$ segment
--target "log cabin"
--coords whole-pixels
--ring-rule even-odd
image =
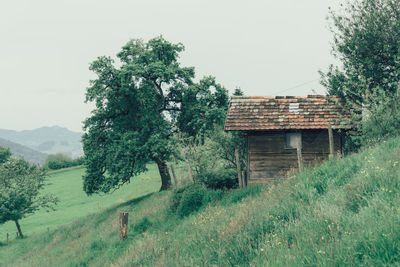
[[[310,95],[306,96],[247,97],[243,96],[233,96],[230,101],[225,124],[225,131],[244,131],[247,142],[247,170],[245,179],[246,184],[265,182],[275,178],[284,177],[289,172],[304,165],[314,165],[334,155],[343,153],[345,132],[349,129],[349,113],[345,111],[343,101],[337,96]]]

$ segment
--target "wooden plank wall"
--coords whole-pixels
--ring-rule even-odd
[[[248,134],[248,156],[249,174],[248,179],[250,183],[267,181],[275,177],[285,176],[287,172],[298,167],[297,160],[297,155],[296,148],[286,148],[286,140],[285,131],[274,131],[269,132],[257,132]],[[328,158],[329,152],[328,130],[306,130],[302,132],[303,158],[304,166],[310,165],[314,165]],[[335,151],[341,151],[342,145],[340,135],[334,131],[334,137]]]

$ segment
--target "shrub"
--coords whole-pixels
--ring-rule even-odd
[[[172,195],[171,200],[170,208],[173,213],[175,213],[181,217],[184,217],[198,211],[209,204],[214,204],[221,200],[225,194],[225,191],[221,190],[217,190],[207,189],[201,184],[197,183],[175,190]]]
[[[181,198],[177,207],[176,212],[179,216],[184,217],[189,215],[199,210],[203,205],[203,201],[204,197],[206,194],[206,190],[202,185],[198,184],[193,184],[193,185],[186,187],[181,196]]]
[[[197,177],[198,181],[203,183],[207,188],[216,189],[227,189],[236,188],[238,185],[238,183],[236,175],[236,171],[235,171],[231,169],[222,170],[224,169],[220,170],[214,171],[209,171],[198,174]]]
[[[52,154],[48,155],[45,164],[43,165],[49,169],[54,170],[76,166],[82,165],[84,163],[84,159],[85,158],[81,157],[74,159],[72,159],[66,155],[60,153],[56,154]]]

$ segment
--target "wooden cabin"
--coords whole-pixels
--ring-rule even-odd
[[[329,155],[343,153],[344,134],[347,129],[349,115],[344,110],[341,99],[335,96],[310,95],[306,96],[247,97],[243,96],[232,96],[229,106],[225,126],[225,131],[242,131],[246,133],[247,143],[247,172],[246,176],[247,184],[267,181],[274,178],[286,176],[289,171],[298,168],[299,164],[298,146],[301,154],[301,165],[314,165],[328,158]],[[329,140],[329,131],[331,131],[331,148]]]

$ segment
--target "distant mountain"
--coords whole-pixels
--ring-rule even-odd
[[[28,147],[9,141],[2,138],[0,138],[0,146],[2,146],[10,149],[10,150],[16,158],[23,158],[27,161],[33,164],[38,164],[42,165],[45,161],[47,157],[47,154],[36,151]]]
[[[56,126],[51,127],[43,127],[33,130],[16,131],[12,130],[0,129],[0,137],[15,143],[23,145],[37,151],[48,154],[62,153],[74,158],[84,155],[81,142],[82,133],[74,132],[62,127]]]

